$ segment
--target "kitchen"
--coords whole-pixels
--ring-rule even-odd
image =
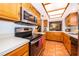
[[[78,18],[79,10],[78,12],[79,4],[77,3],[0,3],[0,32],[1,30],[0,35],[0,56],[77,56],[79,55],[78,38],[78,24],[79,26],[78,21],[79,23]]]

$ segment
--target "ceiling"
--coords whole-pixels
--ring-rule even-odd
[[[49,19],[61,18],[64,13],[66,8],[68,4],[69,3],[43,3],[44,8],[47,13],[49,17]]]
[[[49,20],[49,18],[42,4],[43,3],[31,3],[40,14],[40,15],[44,15],[43,21],[44,20]]]

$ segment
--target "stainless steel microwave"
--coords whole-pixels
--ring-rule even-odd
[[[27,23],[36,24],[37,20],[36,16],[35,16],[30,12],[27,10],[23,8],[21,8],[21,21]]]

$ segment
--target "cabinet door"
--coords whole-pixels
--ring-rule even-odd
[[[46,20],[44,20],[44,27],[47,27],[48,21]]]
[[[25,52],[23,56],[29,56],[29,52]]]
[[[43,50],[45,48],[46,42],[46,36],[45,33],[42,37],[43,41]]]
[[[71,14],[70,25],[77,26],[78,26],[78,14],[77,13],[73,13]]]
[[[66,34],[64,34],[64,44],[70,54],[71,54],[71,44],[70,37]]]
[[[70,26],[70,18],[69,15],[66,19],[66,26]]]
[[[66,26],[78,26],[78,13],[76,12],[74,13],[72,13],[67,16],[66,21]]]
[[[51,40],[58,41],[62,42],[63,41],[62,37],[63,39],[62,34],[61,32],[47,32],[46,35],[48,40]]]
[[[18,3],[0,3],[0,18],[5,19],[7,19],[13,21],[20,21],[20,6],[22,6]]]
[[[42,25],[41,20],[40,18],[37,18],[37,23],[36,24],[40,26]]]
[[[22,56],[27,52],[29,52],[29,44],[26,44],[22,46],[9,53],[4,56]]]
[[[56,35],[55,34],[51,32],[47,32],[46,35],[48,40],[56,40]]]
[[[64,42],[63,41],[62,32],[56,32],[54,33],[56,37],[56,39],[55,37],[56,41]]]

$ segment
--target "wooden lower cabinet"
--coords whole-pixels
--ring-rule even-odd
[[[29,56],[29,52],[27,52],[22,56]]]
[[[69,53],[70,55],[71,53],[71,43],[70,36],[64,33],[63,34],[63,42],[65,46]]]
[[[62,42],[63,40],[62,36],[62,32],[46,32],[46,39],[49,40],[58,41]]]
[[[77,45],[79,45],[75,43],[79,42],[74,38],[70,38],[72,37],[67,34],[62,32],[46,32],[46,38],[47,40],[56,41],[62,42],[71,56],[77,56],[77,48],[78,50]]]
[[[64,38],[63,42],[66,48],[71,56],[77,56],[78,54],[77,55],[78,51],[78,40],[77,39],[72,37],[67,34],[64,33],[63,36],[63,40]]]
[[[22,46],[12,51],[5,55],[6,56],[28,56],[29,54],[29,44],[27,44],[29,43],[25,44]]]
[[[46,35],[44,34],[42,38],[43,40],[43,49],[45,49],[46,41]]]

